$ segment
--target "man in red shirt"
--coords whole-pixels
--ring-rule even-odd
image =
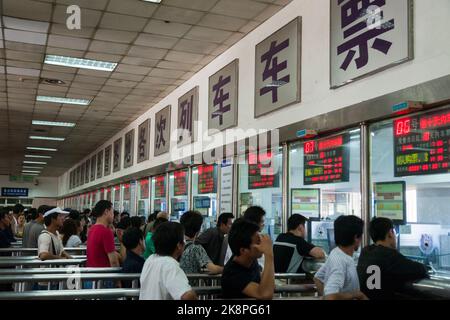
[[[88,234],[87,245],[87,267],[120,267],[119,253],[116,251],[113,232],[109,227],[112,223],[114,219],[114,214],[111,201],[101,200],[95,205],[92,214],[96,219],[96,224],[91,227]]]

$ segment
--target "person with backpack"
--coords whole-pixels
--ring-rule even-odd
[[[38,255],[39,259],[44,260],[67,259],[71,259],[72,257],[64,251],[64,247],[60,238],[58,230],[62,228],[65,216],[70,213],[62,210],[58,207],[49,210],[44,213],[44,223],[47,228],[40,233],[38,240]]]

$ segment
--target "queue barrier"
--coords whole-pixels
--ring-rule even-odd
[[[29,274],[33,275],[42,274],[51,274],[66,273],[74,271],[74,269],[70,270],[66,268],[25,268],[21,269],[0,269],[0,276],[9,275],[25,275]],[[77,267],[76,270],[77,273],[110,273],[121,272],[122,268],[121,267],[99,268],[81,267]]]
[[[25,256],[29,254],[32,254],[37,255],[38,253],[38,249],[36,248],[30,248],[14,247],[11,247],[7,248],[0,248],[0,254],[5,253],[3,254],[8,254],[8,253],[12,254],[9,257]],[[86,254],[88,248],[84,247],[76,247],[72,248],[68,247],[63,249],[65,250],[64,251],[70,254],[71,253],[82,254]]]
[[[9,257],[11,258],[0,260],[0,268],[13,267],[26,267],[57,266],[81,265],[83,265],[86,263],[87,259],[83,258],[84,259],[65,259],[47,260],[43,261],[38,259],[24,259]]]
[[[13,259],[17,261],[35,260],[39,260],[39,257],[37,256],[20,256],[8,257],[0,256],[0,262],[5,261],[7,261]],[[73,255],[72,258],[75,259],[87,259],[87,256],[85,255]]]

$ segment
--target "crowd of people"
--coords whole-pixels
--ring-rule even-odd
[[[354,253],[360,249],[364,226],[364,222],[356,216],[340,216],[334,221],[335,247],[328,256],[323,249],[306,240],[306,218],[298,214],[290,216],[287,223],[288,231],[279,235],[275,241],[263,233],[266,213],[262,207],[250,206],[238,220],[232,213],[222,213],[217,220],[217,225],[202,232],[203,217],[198,211],[187,211],[181,217],[179,222],[170,221],[167,212],[155,212],[149,215],[146,222],[143,218],[114,211],[111,201],[101,200],[90,210],[79,211],[45,206],[28,210],[19,204],[12,208],[0,209],[0,247],[7,248],[20,237],[24,248],[37,248],[39,259],[46,260],[72,258],[64,249],[85,245],[87,254],[86,266],[94,268],[107,267],[121,267],[124,273],[140,273],[140,300],[196,299],[195,282],[189,281],[187,274],[206,272],[210,274],[221,274],[222,297],[229,299],[245,298],[272,299],[275,289],[275,273],[303,273],[303,262],[306,258],[326,261],[313,277],[318,292],[324,299],[339,300],[392,299],[405,282],[426,277],[428,273],[426,267],[403,256],[396,248],[397,240],[393,223],[387,218],[374,218],[370,223],[369,230],[373,243],[362,249],[358,261],[354,259]],[[381,271],[381,285],[373,286],[369,284],[369,268],[376,265]],[[103,286],[130,288],[132,283],[124,280],[120,284],[111,281]]]

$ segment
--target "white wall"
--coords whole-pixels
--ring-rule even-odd
[[[39,182],[37,186],[33,183],[29,183],[9,182],[9,175],[0,175],[0,187],[17,188],[29,188],[29,198],[56,198],[58,194],[58,178],[52,178],[40,177],[34,180]]]
[[[170,158],[169,153],[153,158],[154,132],[154,114],[171,103],[172,115],[171,128],[176,128],[177,111],[176,109],[178,98],[199,84],[199,120],[207,125],[208,78],[218,70],[239,57],[239,128],[271,129],[283,126],[374,98],[450,74],[450,43],[447,32],[450,28],[450,0],[414,0],[414,44],[415,58],[411,61],[335,90],[329,89],[329,54],[330,48],[329,41],[329,0],[293,0],[291,3],[228,50],[127,127],[118,133],[97,150],[86,157],[83,161],[107,146],[133,128],[137,129],[138,125],[148,118],[152,119],[150,146],[150,159],[146,161],[75,189],[69,192],[80,191],[84,188],[169,162]],[[254,53],[255,45],[296,17],[301,15],[303,20],[302,43],[302,102],[285,108],[257,119],[253,119],[254,107]],[[79,163],[59,178],[59,195],[69,194],[68,179],[70,170],[78,166]],[[222,144],[218,141],[213,147]],[[137,146],[135,142],[135,155]]]

